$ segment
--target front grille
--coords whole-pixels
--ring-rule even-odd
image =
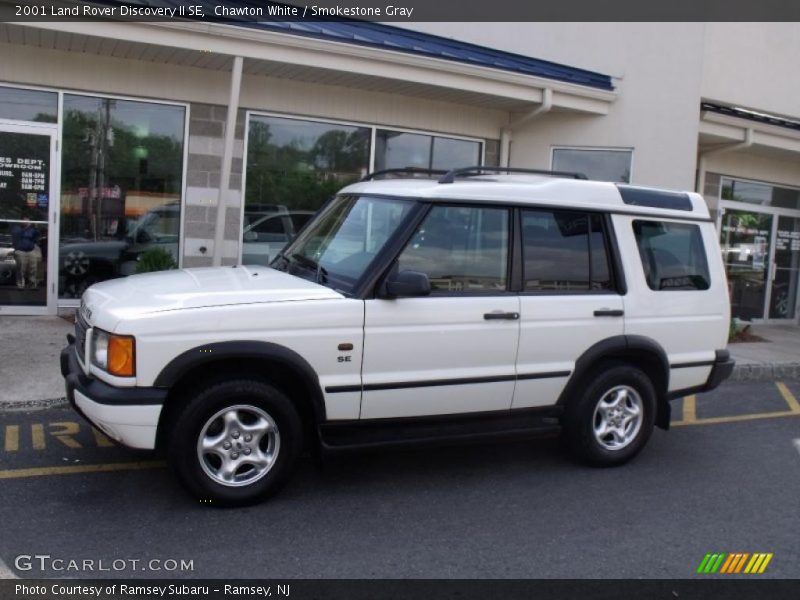
[[[81,363],[83,363],[85,355],[86,339],[86,333],[89,328],[88,324],[83,317],[80,311],[78,311],[75,326],[76,347],[78,358]]]

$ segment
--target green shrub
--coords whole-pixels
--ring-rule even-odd
[[[178,267],[171,253],[165,249],[156,247],[146,250],[139,255],[135,271],[136,274],[173,269]]]

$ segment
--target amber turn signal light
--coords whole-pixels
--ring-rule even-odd
[[[108,346],[108,350],[107,369],[110,374],[122,377],[131,377],[135,375],[134,344],[134,337],[126,336],[109,335]]]

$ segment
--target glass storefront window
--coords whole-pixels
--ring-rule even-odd
[[[376,133],[375,170],[413,167],[445,170],[460,167],[480,165],[481,142],[436,136],[379,129]]]
[[[54,92],[4,87],[0,86],[0,118],[7,119],[45,123],[57,123],[58,95]]]
[[[582,173],[592,180],[630,183],[631,172],[632,150],[592,149],[555,148],[553,152],[552,168],[556,171],[561,171]]]
[[[764,183],[740,180],[729,178],[722,178],[722,184],[721,199],[730,200],[752,204],[782,208],[800,209],[800,190],[796,189],[779,187]]]
[[[185,107],[179,106],[66,94],[64,98],[61,211],[59,262],[59,298],[78,298],[86,287],[98,281],[131,274],[143,253],[169,253],[177,266],[178,261],[185,120]]]
[[[426,135],[380,130],[376,134],[375,170],[379,170],[410,167],[431,168],[431,148],[432,138]]]
[[[481,150],[481,143],[440,137],[434,137],[431,164],[432,169],[450,169],[460,167],[476,166],[481,164],[480,156]]]
[[[267,116],[252,116],[249,124],[247,158],[247,170],[243,227],[243,264],[268,264],[287,243],[292,240],[311,215],[342,187],[363,177],[368,172],[371,128]]]

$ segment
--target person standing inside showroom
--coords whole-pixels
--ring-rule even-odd
[[[22,223],[15,226],[12,230],[12,240],[16,265],[17,287],[21,289],[38,287],[38,271],[42,255],[38,244],[40,233],[28,216],[24,216]]]

